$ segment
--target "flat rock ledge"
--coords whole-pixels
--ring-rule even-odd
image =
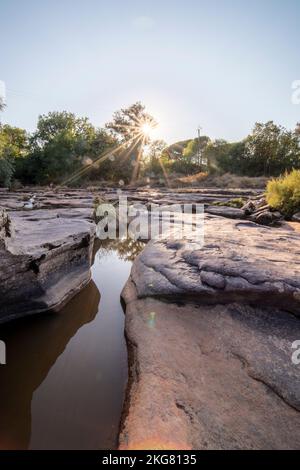
[[[120,449],[300,449],[300,381],[299,366],[292,361],[293,342],[300,339],[299,307],[300,303],[300,233],[258,226],[250,222],[228,220],[211,217],[205,221],[205,243],[202,248],[193,238],[183,240],[150,242],[134,263],[130,277],[122,293],[126,306],[126,333],[130,360],[129,381],[119,441]]]
[[[53,209],[28,211],[16,210],[8,213],[0,208],[0,255],[1,259],[0,272],[0,323],[31,314],[59,310],[81,289],[89,282],[91,261],[95,234],[95,224],[90,222],[92,210],[74,208],[65,209]]]

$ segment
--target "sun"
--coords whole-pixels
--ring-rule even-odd
[[[153,137],[155,130],[157,126],[157,123],[153,122],[145,122],[141,124],[141,131],[142,135],[146,138],[150,138]]]

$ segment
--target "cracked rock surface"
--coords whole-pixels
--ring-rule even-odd
[[[292,231],[266,228],[246,221],[240,221],[208,216],[205,222],[205,243],[202,247],[192,236],[186,240],[150,242],[134,262],[131,275],[122,295],[126,304],[126,331],[130,360],[130,376],[120,438],[120,449],[150,448],[155,449],[300,449],[300,381],[299,366],[292,362],[292,343],[300,338],[299,304],[300,274],[300,233]]]

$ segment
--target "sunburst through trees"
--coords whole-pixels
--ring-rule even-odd
[[[139,176],[141,163],[144,154],[145,148],[151,144],[154,130],[157,128],[158,124],[154,117],[147,113],[145,107],[142,103],[138,102],[130,106],[114,113],[112,121],[106,124],[106,129],[114,138],[118,145],[112,148],[72,175],[63,184],[68,184],[81,177],[87,172],[100,165],[100,164],[109,159],[116,165],[124,164],[124,176],[131,184],[135,183]]]

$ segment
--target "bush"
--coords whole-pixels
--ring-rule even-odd
[[[300,210],[300,170],[293,170],[290,174],[287,173],[283,176],[276,179],[272,179],[267,185],[267,189],[266,198],[268,203],[271,207],[280,211],[288,218]]]

